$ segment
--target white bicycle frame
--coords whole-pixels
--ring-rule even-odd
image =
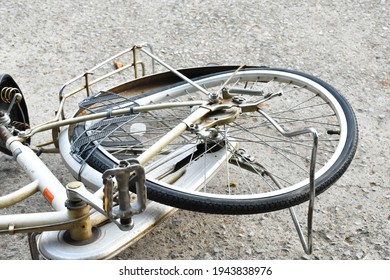
[[[125,248],[148,231],[151,225],[159,223],[176,209],[170,207],[151,202],[144,213],[134,217],[134,228],[129,232],[123,231],[118,228],[118,224],[110,223],[100,227],[96,237],[92,237],[93,233],[85,233],[105,221],[107,217],[97,212],[87,210],[75,211],[66,207],[66,203],[69,199],[69,193],[76,189],[80,190],[80,195],[97,208],[104,203],[100,197],[104,186],[92,196],[80,185],[73,183],[64,187],[32,150],[21,143],[19,137],[9,137],[6,143],[7,147],[12,153],[19,164],[33,182],[16,192],[3,197],[0,201],[0,208],[6,207],[23,199],[38,191],[40,191],[46,199],[56,211],[52,212],[11,215],[0,215],[0,232],[12,234],[21,232],[46,231],[41,236],[38,244],[40,253],[46,258],[55,259],[59,258],[72,259],[93,259],[110,258]],[[200,108],[181,123],[138,158],[139,163],[143,165],[163,148],[187,129],[187,125],[195,122],[208,113],[210,109]],[[83,246],[77,247],[65,242],[57,242],[64,239],[63,235],[66,231],[57,230],[73,230],[80,240],[93,238],[93,242]],[[129,109],[121,109],[111,112],[113,116]],[[102,116],[98,115],[81,119],[94,119]],[[97,174],[91,174],[91,178],[102,178]],[[138,110],[151,109],[150,106],[141,107]],[[198,185],[192,185],[195,189]]]
[[[67,130],[69,125],[89,120],[98,119],[129,113],[135,113],[176,106],[198,106],[195,111],[154,144],[137,158],[138,166],[145,166],[147,162],[190,127],[196,123],[209,113],[227,105],[223,104],[198,102],[169,103],[154,105],[144,105],[128,108],[120,108],[107,112],[97,113],[69,118],[65,118],[64,104],[67,99],[84,90],[89,94],[90,86],[124,70],[133,67],[137,78],[137,66],[143,63],[136,61],[135,51],[140,49],[154,60],[159,60],[152,53],[145,50],[146,45],[137,45],[107,60],[65,84],[60,93],[60,104],[55,119],[32,128],[16,136],[10,135],[5,126],[0,125],[0,132],[2,138],[18,163],[30,178],[32,182],[13,193],[0,197],[0,208],[4,208],[17,203],[37,192],[41,192],[54,209],[52,212],[0,215],[0,233],[7,234],[41,232],[36,241],[37,248],[33,249],[33,257],[37,257],[38,253],[44,258],[51,259],[104,259],[111,258],[132,244],[148,232],[157,224],[174,213],[177,209],[154,202],[146,202],[146,192],[140,192],[135,203],[130,203],[131,222],[123,225],[119,219],[108,216],[103,194],[106,186],[100,173],[86,165],[83,171],[88,179],[83,182],[72,182],[65,186],[57,179],[31,148],[23,144],[23,140],[43,131],[52,130],[55,139],[58,131],[62,128],[60,133],[67,135]],[[89,74],[109,61],[129,52],[133,53],[134,60],[132,64],[116,70],[89,83]],[[211,102],[217,98],[179,72],[160,61],[162,65],[193,86],[209,95]],[[65,87],[80,79],[85,79],[85,85],[65,96],[64,91]],[[217,161],[208,160],[208,170],[211,175],[225,160]],[[181,187],[191,190],[197,189],[203,180],[190,181]],[[76,176],[77,170],[72,163],[73,159],[70,155],[65,161],[69,170]],[[258,110],[260,103],[242,105],[241,110]],[[60,143],[52,142],[66,150],[70,150],[69,143],[61,140],[67,137],[58,137]],[[84,185],[101,186],[94,194],[86,190]],[[312,194],[311,201],[311,213],[313,209],[314,194],[314,176],[311,181]],[[311,250],[311,227],[309,233],[309,247],[304,250]],[[130,169],[129,173],[134,173],[137,169]],[[76,241],[83,246],[74,246]],[[316,133],[312,131],[304,131],[303,133]],[[302,233],[299,233],[302,242]]]
[[[16,137],[8,135],[5,127],[1,127],[1,132],[8,148],[18,163],[33,182],[13,193],[0,197],[0,208],[4,208],[17,203],[37,192],[41,193],[55,210],[50,212],[21,214],[0,215],[0,233],[6,233],[11,234],[27,232],[42,232],[37,241],[38,251],[44,258],[53,259],[103,259],[112,257],[147,233],[154,226],[172,214],[176,209],[150,201],[145,209],[138,209],[133,221],[131,231],[121,228],[119,223],[112,222],[101,225],[96,233],[92,231],[107,220],[107,216],[96,210],[103,207],[103,184],[101,174],[86,165],[86,171],[91,181],[85,183],[89,185],[101,185],[100,189],[93,195],[86,190],[83,184],[72,182],[64,187],[31,148],[22,144],[23,140],[43,131],[51,130],[55,132],[58,128],[63,127],[62,133],[66,134],[68,125],[84,121],[108,117],[108,113],[98,113],[80,117],[64,118],[64,103],[68,98],[85,89],[89,96],[89,87],[94,84],[130,67],[134,67],[135,77],[137,77],[137,65],[143,63],[135,61],[135,51],[147,46],[142,45],[133,47],[107,60],[78,77],[66,83],[60,92],[60,104],[55,119],[32,128]],[[182,134],[188,127],[210,112],[210,108],[200,107],[145,152],[139,156],[137,160],[141,166],[145,164],[167,145]],[[88,74],[110,61],[128,52],[133,52],[134,58],[133,64],[121,68],[89,83]],[[204,102],[186,102],[172,104],[148,105],[131,108],[132,113],[175,106],[203,105]],[[75,210],[66,206],[73,193],[78,192],[90,205],[94,205],[95,209],[86,206]],[[66,95],[63,93],[66,86],[80,79],[85,77],[85,86],[78,89]],[[84,242],[82,246],[74,246],[69,242],[63,241],[68,231],[75,240],[93,240],[89,242]],[[109,112],[109,117],[129,113],[129,107]],[[196,189],[202,181],[197,182],[191,181],[185,188]],[[216,168],[211,166],[221,162],[209,161],[210,167],[210,174]],[[182,78],[187,79],[184,75],[179,74]],[[60,143],[60,145],[67,145],[67,143]],[[68,166],[72,172],[72,166]],[[64,162],[71,162],[71,159]],[[202,87],[197,87],[204,91]]]

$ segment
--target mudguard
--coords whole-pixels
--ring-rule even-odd
[[[23,95],[18,85],[10,75],[6,74],[0,74],[0,111],[7,112],[10,104],[5,95],[5,88],[17,88],[22,95]],[[24,97],[18,104],[14,105],[9,115],[11,122],[15,122],[20,124],[29,125],[29,119],[27,106]],[[10,151],[6,148],[5,143],[0,140],[0,151],[6,154],[11,155]],[[30,142],[29,138],[26,143]]]

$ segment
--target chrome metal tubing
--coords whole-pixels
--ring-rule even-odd
[[[290,207],[289,210],[302,245],[305,253],[310,254],[312,253],[313,241],[312,242],[313,224],[313,217],[315,197],[315,171],[316,159],[318,144],[318,135],[317,131],[313,128],[305,128],[301,130],[293,131],[287,131],[282,127],[271,117],[267,113],[260,109],[257,111],[266,118],[283,136],[288,137],[292,137],[304,134],[311,134],[313,138],[313,145],[312,149],[310,166],[309,179],[310,193],[308,210],[307,227],[308,225],[307,240],[306,242],[302,229],[301,225],[299,223],[297,216],[293,207]]]

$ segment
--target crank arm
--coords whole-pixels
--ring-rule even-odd
[[[83,184],[78,182],[78,184],[68,184],[67,189],[67,194],[69,199],[74,200],[80,199],[88,204],[97,211],[102,214],[118,226],[121,230],[126,231],[130,230],[134,227],[132,216],[143,212],[146,207],[146,199],[145,176],[144,169],[139,164],[130,164],[126,162],[122,162],[118,167],[108,170],[103,173],[104,191],[103,201],[99,198],[87,190]],[[135,184],[137,195],[137,201],[132,204],[129,189],[129,184]],[[117,201],[118,199],[118,205],[114,204],[114,192],[118,192]]]
[[[74,184],[72,187],[72,184],[68,184],[67,189],[67,193],[68,197],[74,200],[75,199],[79,199],[85,202],[97,211],[106,217],[112,222],[118,226],[122,231],[127,231],[132,229],[133,228],[133,224],[129,224],[125,225],[121,224],[118,220],[110,217],[108,215],[101,205],[102,205],[102,200],[87,190],[83,183],[79,183],[81,184]]]

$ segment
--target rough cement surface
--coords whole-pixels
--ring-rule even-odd
[[[390,175],[389,171],[390,123],[389,101],[390,97],[390,4],[388,0],[368,0],[346,1],[327,0],[291,1],[242,0],[232,1],[171,0],[157,1],[76,1],[66,0],[6,1],[0,0],[0,73],[10,73],[20,86],[28,103],[31,122],[34,125],[52,118],[58,101],[57,93],[63,83],[111,55],[139,42],[149,42],[163,59],[176,67],[186,67],[204,65],[208,63],[263,65],[300,70],[317,76],[334,86],[350,101],[358,118],[360,133],[359,147],[354,161],[343,177],[316,200],[314,228],[314,250],[312,255],[306,255],[302,249],[287,210],[268,214],[245,216],[218,216],[179,211],[149,234],[115,258],[122,259],[367,259],[390,259]],[[25,184],[29,181],[13,160],[1,155],[0,162],[1,196]],[[26,235],[0,236],[0,259],[30,259]],[[39,194],[15,206],[1,210],[0,214],[18,213],[50,209]],[[56,155],[43,155],[42,158],[64,184],[72,179]],[[304,225],[307,205],[296,208]],[[39,135],[34,141],[42,140]]]

